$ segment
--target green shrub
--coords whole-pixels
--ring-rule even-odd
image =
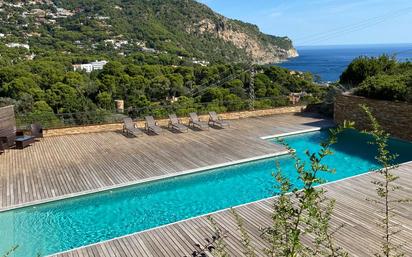
[[[375,99],[386,100],[406,101],[408,98],[407,96],[410,91],[407,87],[403,77],[398,75],[380,75],[368,78],[363,82],[360,85],[355,91],[356,96],[357,95]]]

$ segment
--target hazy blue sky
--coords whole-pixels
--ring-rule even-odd
[[[257,24],[263,32],[275,35],[288,36],[293,39],[296,45],[364,44],[387,43],[412,43],[412,0],[199,0],[218,12],[228,17]]]

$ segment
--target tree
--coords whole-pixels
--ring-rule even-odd
[[[268,96],[267,95],[267,87],[273,82],[271,82],[269,77],[264,74],[263,74],[260,73],[255,76],[255,91],[256,97],[260,97],[259,98]]]
[[[189,113],[198,111],[200,109],[200,105],[196,103],[195,102],[193,98],[191,98],[184,96],[180,96],[182,97],[179,97],[178,101],[173,104],[173,109],[174,107],[175,111],[178,116],[187,116]]]
[[[16,111],[24,114],[29,112],[32,111],[33,107],[33,105],[35,102],[32,95],[27,93],[21,93],[19,98],[17,102]]]
[[[101,70],[90,73],[82,72],[73,72],[71,65],[75,63],[83,63],[98,59],[108,59],[103,56],[97,56],[82,52],[69,55],[63,54],[58,51],[43,51],[38,52],[35,60],[24,60],[9,64],[5,67],[0,67],[0,97],[13,98],[19,108],[15,108],[19,113],[26,114],[32,111],[34,103],[40,101],[45,101],[56,112],[95,112],[98,107],[112,108],[107,93],[111,95],[111,99],[124,99],[127,107],[139,105],[143,95],[151,102],[143,106],[154,106],[158,109],[167,109],[164,104],[167,97],[174,96],[187,96],[196,105],[201,102],[210,104],[209,108],[219,111],[246,109],[245,101],[247,97],[245,88],[250,82],[250,76],[243,65],[231,64],[214,64],[207,66],[195,66],[186,60],[181,60],[186,66],[161,65],[162,62],[174,62],[172,57],[166,57],[160,60],[158,54],[142,53],[131,54],[126,57],[111,55],[112,60]],[[312,86],[309,78],[292,76],[286,69],[258,66],[259,73],[256,77],[256,92],[258,97],[277,97],[288,93],[291,85]],[[55,41],[50,38],[37,38],[39,44],[58,44],[63,47],[71,45],[68,51],[79,48],[68,43]],[[275,103],[271,100],[259,101],[261,108],[288,104],[283,101]],[[93,33],[89,26],[84,32]],[[0,55],[5,56],[2,49],[0,45]],[[80,30],[81,25],[71,24]],[[315,95],[323,96],[313,89]]]
[[[227,83],[227,88],[229,89],[230,93],[234,94],[242,98],[244,98],[246,95],[244,88],[243,82],[239,79],[235,79]]]
[[[369,77],[372,77],[382,73],[390,73],[395,69],[396,65],[396,60],[387,56],[388,55],[383,55],[379,57],[364,57],[364,56],[357,58],[351,62],[344,72],[340,75],[340,83],[349,87],[356,87]]]
[[[388,142],[390,135],[383,130],[377,120],[366,105],[361,105],[361,109],[365,112],[371,124],[371,130],[367,131],[372,135],[374,140],[370,143],[377,146],[378,150],[378,154],[375,158],[381,167],[382,168],[376,171],[380,176],[380,178],[372,182],[377,188],[375,189],[380,200],[368,200],[382,207],[383,209],[382,213],[383,217],[378,224],[379,228],[383,228],[383,232],[381,252],[374,254],[379,257],[400,257],[405,255],[401,250],[401,245],[394,242],[394,236],[400,232],[392,222],[392,219],[396,213],[394,206],[395,203],[404,203],[411,202],[411,199],[405,199],[395,198],[394,193],[401,188],[393,184],[400,178],[392,172],[397,166],[393,164],[393,163],[399,155],[391,153],[388,149]]]
[[[148,107],[150,107],[151,103],[145,95],[134,95],[129,98],[128,105],[127,104],[129,115],[131,115],[133,117],[139,117],[149,113],[149,111]]]
[[[47,101],[56,113],[71,112],[76,112],[80,111],[80,104],[77,91],[76,89],[67,85],[63,83],[59,82],[59,83],[54,84],[51,88],[46,91],[47,97]]]
[[[15,79],[21,77],[29,77],[33,75],[24,67],[20,65],[9,65],[11,66],[7,66],[0,69],[0,85],[3,85],[10,82]]]
[[[169,92],[171,84],[169,79],[165,76],[161,75],[154,78],[151,82],[151,87],[147,88],[148,94],[152,100],[161,100],[166,98],[169,94]]]
[[[325,142],[321,143],[321,148],[318,153],[305,152],[311,162],[309,166],[299,158],[293,150],[288,147],[293,158],[294,159],[299,181],[304,185],[302,190],[291,184],[290,180],[282,174],[280,166],[275,174],[279,196],[274,203],[274,209],[272,219],[273,225],[263,230],[263,237],[270,243],[270,247],[266,250],[269,256],[283,256],[287,257],[302,256],[347,256],[347,253],[343,251],[340,247],[336,247],[333,241],[333,233],[330,229],[329,223],[334,206],[334,200],[330,200],[325,197],[325,190],[322,188],[314,188],[318,184],[326,182],[319,177],[321,172],[332,173],[335,171],[322,163],[322,161],[325,157],[332,154],[331,146],[337,142],[337,136],[343,130],[343,126],[334,130],[330,130],[330,138]],[[309,235],[312,239],[313,247],[303,244],[302,236]]]
[[[16,99],[20,99],[21,95],[25,93],[28,94],[32,95],[33,99],[36,100],[43,100],[45,95],[45,93],[37,84],[31,77],[19,77],[8,83],[4,84],[2,88],[4,92],[5,96],[7,96]]]
[[[119,62],[115,61],[111,61],[104,66],[103,70],[100,75],[102,76],[109,75],[117,77],[117,76],[121,76],[124,72],[124,66]]]
[[[142,68],[146,78],[155,78],[155,77],[163,75],[162,70],[161,72],[160,66],[154,65],[144,65]]]
[[[64,77],[64,74],[65,70],[63,65],[61,62],[47,61],[35,61],[29,66],[30,68],[32,73],[37,75],[39,79],[39,83],[40,87],[45,88],[49,88],[53,85],[59,82],[61,82]]]
[[[100,107],[107,110],[112,110],[113,108],[113,101],[112,96],[110,93],[106,92],[102,92],[97,95],[97,99],[99,107]]]
[[[344,126],[330,130],[330,139],[321,144],[321,148],[317,153],[305,152],[311,163],[307,164],[300,159],[293,150],[288,147],[290,153],[295,161],[295,165],[298,176],[299,182],[303,185],[302,189],[291,183],[290,179],[283,175],[279,165],[274,175],[276,182],[275,187],[277,196],[274,200],[273,205],[272,225],[262,229],[262,238],[268,243],[269,247],[265,249],[266,255],[272,257],[323,256],[328,257],[349,256],[341,247],[336,246],[333,237],[337,230],[332,230],[329,223],[333,212],[334,204],[334,200],[326,199],[324,188],[317,188],[316,185],[326,182],[321,178],[320,173],[325,172],[329,173],[335,171],[322,163],[322,161],[325,157],[332,154],[331,146],[337,142],[337,136],[345,128],[351,128],[354,124],[345,122]],[[205,255],[201,255],[196,251],[194,256],[206,256],[208,252],[216,256],[228,256],[224,243],[224,238],[221,230],[213,219],[209,218],[211,223],[214,228],[215,233],[213,242],[217,242],[220,247],[200,247]],[[232,211],[240,232],[245,255],[249,257],[256,257],[255,248],[243,224],[242,218],[233,209]],[[307,244],[307,239],[311,240],[311,244]]]
[[[213,100],[213,101],[207,104],[205,111],[214,111],[218,113],[226,112],[227,110],[227,109],[222,103],[217,100]]]
[[[129,92],[132,94],[139,92],[144,92],[148,85],[149,81],[142,76],[139,75],[131,78]]]
[[[268,88],[267,86],[267,91],[266,95],[269,97],[273,97],[281,95],[281,86],[277,83],[271,83],[273,84],[269,84]]]
[[[215,101],[222,105],[225,97],[226,96],[230,94],[229,90],[227,89],[216,87],[210,87],[212,88],[207,88],[201,97],[201,101],[204,102],[210,102]]]
[[[83,93],[85,92],[85,88],[86,80],[83,74],[78,72],[67,72],[64,76],[63,80],[62,82],[72,87],[77,88]]]
[[[184,80],[182,75],[174,73],[167,76],[170,82],[170,86],[169,95],[172,96],[179,96],[184,94]]]
[[[100,90],[103,91],[104,91],[112,93],[116,92],[117,86],[119,82],[119,81],[118,77],[111,75],[104,75],[101,77]]]
[[[134,64],[130,64],[126,66],[125,71],[128,75],[133,77],[138,76],[143,76],[144,74],[143,70],[142,70],[141,66],[139,66]]]
[[[230,94],[224,97],[224,104],[227,108],[228,111],[238,111],[243,109],[244,107],[245,109],[245,102],[238,96],[234,94]]]
[[[34,103],[32,111],[28,113],[25,117],[24,115],[24,120],[23,124],[27,124],[38,123],[45,127],[55,127],[59,125],[60,124],[60,120],[58,119],[54,113],[52,108],[44,101],[38,101]]]

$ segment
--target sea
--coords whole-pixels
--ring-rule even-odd
[[[373,45],[320,46],[308,46],[296,47],[299,53],[299,57],[290,59],[282,63],[276,65],[293,70],[306,72],[310,72],[318,77],[317,81],[324,82],[333,82],[338,81],[341,74],[352,61],[354,59],[360,56],[376,57],[385,54],[394,57],[401,62],[412,61],[412,43],[410,44]]]

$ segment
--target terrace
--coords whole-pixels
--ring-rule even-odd
[[[166,130],[161,136],[144,136],[136,138],[127,138],[118,131],[48,137],[21,151],[12,149],[0,156],[0,211],[107,190],[172,176],[281,154],[285,152],[284,147],[262,140],[261,137],[300,131],[314,130],[333,125],[332,121],[319,118],[315,116],[298,114],[282,114],[234,120],[230,129],[202,131],[189,130],[189,133],[176,134]],[[55,255],[62,256],[190,256],[197,243],[204,244],[206,237],[212,236],[213,228],[204,216],[191,219]],[[338,234],[336,239],[352,256],[368,256],[379,250],[379,233],[374,220],[380,214],[365,199],[375,197],[376,193],[370,182],[376,174],[365,174],[338,182],[325,185],[329,196],[337,200],[332,227],[346,224]],[[237,207],[237,211],[245,220],[245,227],[252,237],[262,257],[265,242],[260,237],[259,228],[270,225],[271,199],[267,199]],[[227,245],[232,256],[243,256],[239,234],[234,219],[227,209],[213,214],[218,224],[228,232]],[[402,232],[396,237],[407,242],[412,240],[412,214],[404,207],[400,205],[396,222],[402,225]],[[396,193],[412,199],[412,163],[400,165],[396,172],[403,178],[399,182],[403,189]],[[405,250],[412,252],[412,245],[405,245]]]

